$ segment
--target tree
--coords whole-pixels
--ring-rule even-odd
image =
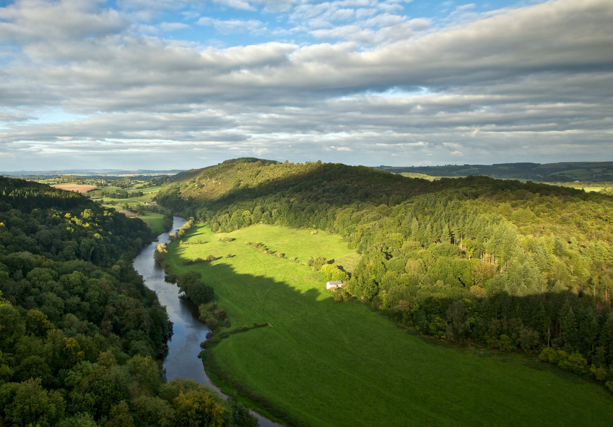
[[[48,330],[53,329],[53,324],[48,320],[46,315],[42,311],[36,310],[29,310],[26,314],[26,330],[29,334],[40,337],[44,337],[47,333]]]
[[[154,258],[157,263],[161,263],[164,259],[167,253],[167,245],[164,243],[159,243],[156,247],[156,249],[154,253]]]
[[[223,405],[215,400],[207,392],[200,390],[190,390],[184,393],[182,391],[173,401],[173,405],[175,409],[177,425],[189,427],[222,427],[225,421],[226,411]]]
[[[231,417],[233,422],[236,427],[258,427],[259,425],[257,418],[253,417],[249,412],[242,404],[232,397],[227,400],[231,411]]]
[[[468,331],[468,326],[466,320],[466,311],[461,301],[454,301],[449,307],[446,312],[446,318],[447,322],[446,333],[447,339],[452,341],[463,342]]]
[[[103,425],[106,427],[134,427],[134,421],[132,416],[130,413],[130,409],[127,403],[123,400],[116,405],[112,407],[110,412],[108,421]]]
[[[12,402],[5,409],[5,419],[16,426],[40,425],[42,427],[53,426],[64,416],[65,404],[63,399],[58,391],[48,391],[42,388],[40,379],[30,379],[11,388],[14,392]]]
[[[12,344],[21,336],[25,333],[25,324],[16,308],[9,304],[0,305],[0,350],[5,352],[12,347]]]
[[[128,360],[127,364],[133,379],[137,380],[140,385],[147,391],[153,395],[157,395],[158,392],[161,385],[161,378],[158,365],[155,361],[149,357],[144,357],[137,355]]]

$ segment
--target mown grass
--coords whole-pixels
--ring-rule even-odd
[[[340,259],[351,254],[338,237],[276,227],[259,225],[227,234],[215,234],[203,226],[197,226],[188,233],[188,242],[207,242],[195,244],[172,243],[167,260],[178,274],[192,269],[202,272],[205,281],[214,287],[217,301],[227,312],[233,328],[254,323],[270,322],[272,326],[229,336],[211,349],[216,361],[228,376],[304,422],[314,426],[402,426],[417,425],[440,426],[588,426],[609,426],[613,417],[613,397],[603,387],[573,376],[571,382],[551,368],[539,370],[525,366],[531,359],[518,355],[489,358],[486,352],[432,343],[412,334],[358,302],[334,303],[331,292],[325,291],[325,278],[304,265],[256,251],[244,242],[262,242],[271,249],[303,261],[312,256]],[[219,257],[214,263],[183,266],[183,261],[209,255]],[[219,237],[233,236],[233,242],[220,242]]]
[[[158,213],[150,212],[146,212],[146,214],[138,217],[143,220],[147,223],[154,234],[159,234],[165,231],[164,228],[164,215]]]

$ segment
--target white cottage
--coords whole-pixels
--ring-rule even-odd
[[[326,289],[330,290],[331,289],[333,290],[341,286],[342,286],[343,282],[341,281],[330,281],[326,283]]]

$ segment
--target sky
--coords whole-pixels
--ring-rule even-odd
[[[422,165],[613,160],[613,0],[489,1],[361,0],[0,0],[0,171],[80,169],[184,169],[208,166],[230,158],[250,156],[292,162],[317,161],[370,165]]]

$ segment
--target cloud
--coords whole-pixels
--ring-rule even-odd
[[[308,29],[331,42],[277,42],[222,48],[140,35],[154,27],[133,20],[130,14],[103,9],[99,4],[22,0],[0,11],[0,38],[15,49],[4,50],[6,60],[0,68],[0,170],[15,166],[15,157],[29,162],[61,161],[68,155],[93,164],[123,162],[128,153],[156,153],[175,167],[198,160],[194,152],[204,152],[208,163],[233,155],[252,155],[268,148],[271,158],[306,160],[321,155],[323,160],[373,164],[387,163],[394,156],[395,163],[454,162],[460,154],[474,162],[541,160],[610,159],[613,122],[613,4],[606,0],[560,0],[487,14],[441,28],[431,21],[381,12],[380,3],[359,0],[320,7],[315,14],[297,4],[293,19],[307,21],[327,17],[321,21],[336,25]],[[262,32],[267,26],[260,20],[225,20],[203,17],[197,22],[221,33]],[[41,123],[31,120],[39,109],[50,107],[87,116],[59,123]],[[343,10],[376,9],[380,11],[343,21]],[[140,160],[160,164],[153,154],[139,155]],[[66,12],[69,24],[63,27],[60,16]],[[274,3],[248,3],[262,8]],[[41,25],[42,16],[52,17]]]
[[[19,42],[28,42],[63,39],[67,40],[82,39],[90,37],[102,37],[118,33],[126,29],[131,24],[126,16],[114,10],[106,10],[100,8],[99,2],[89,2],[73,0],[60,0],[56,2],[52,2],[41,0],[17,0],[14,4],[0,9],[0,40]]]
[[[182,23],[174,22],[168,23],[170,22],[163,22],[160,24],[160,28],[165,31],[175,31],[185,29],[190,27],[189,25]]]
[[[207,17],[201,17],[197,22],[198,25],[211,26],[215,28],[215,30],[223,34],[226,34],[240,32],[248,32],[253,33],[265,29],[264,25],[261,21],[253,20],[220,20]]]

